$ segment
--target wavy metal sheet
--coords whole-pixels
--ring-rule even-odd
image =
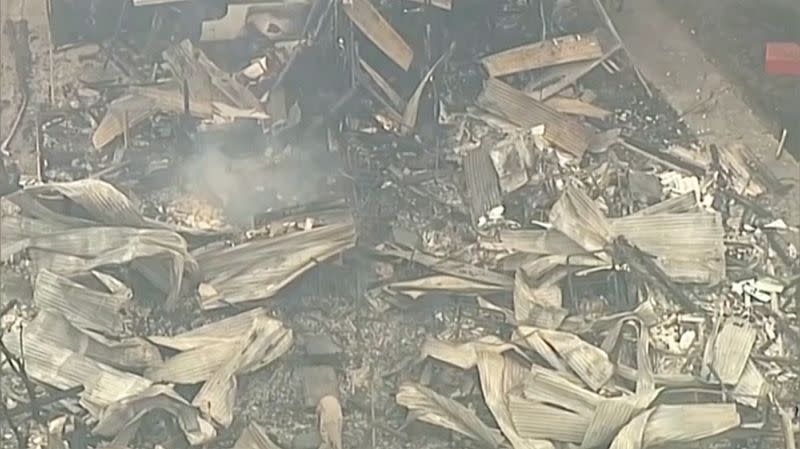
[[[477,223],[480,217],[484,216],[491,210],[502,205],[502,198],[499,181],[499,177],[490,156],[489,152],[481,148],[467,152],[464,158],[464,171],[473,222]]]
[[[581,158],[590,145],[593,135],[592,130],[577,120],[559,112],[527,95],[523,92],[498,79],[492,78],[484,81],[484,88],[478,99],[479,106],[523,128],[533,128],[544,124],[544,138],[557,147],[569,153],[577,158]]]
[[[57,311],[79,327],[103,332],[110,335],[118,335],[124,331],[124,316],[121,312],[130,305],[133,292],[129,289],[114,293],[105,292],[89,288],[64,276],[59,275],[47,270],[41,270],[34,280],[34,301],[40,309]]]
[[[573,443],[580,443],[589,424],[589,418],[563,409],[511,395],[508,399],[509,409],[515,427],[522,438],[539,439]]]
[[[650,215],[629,216],[610,220],[614,234],[624,236],[634,245],[643,251],[656,257],[656,261],[665,272],[676,281],[684,282],[717,284],[724,278],[726,270],[725,255],[725,248],[723,240],[724,232],[721,215],[717,213],[699,212],[677,214],[661,213]]]
[[[757,331],[755,327],[745,320],[739,319],[729,319],[723,326],[714,342],[711,364],[715,370],[715,374],[724,385],[738,385],[750,357],[750,353],[756,341]]]
[[[250,301],[268,299],[301,275],[322,261],[354,246],[356,238],[355,226],[350,217],[341,222],[323,226],[312,230],[296,232],[277,238],[249,242],[234,247],[208,251],[198,254],[198,262],[206,277],[206,281],[213,291],[207,295],[201,294],[202,307],[207,310]]]
[[[492,428],[478,418],[474,411],[459,403],[421,385],[414,383],[404,383],[399,389],[396,398],[398,404],[407,408],[413,413],[416,419],[457,432],[465,436],[481,442],[490,447],[495,448],[501,445],[505,440],[498,429]]]

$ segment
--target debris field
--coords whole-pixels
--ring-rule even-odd
[[[703,145],[639,72],[612,22],[621,2],[594,0],[288,0],[282,1],[48,0],[49,35],[34,37],[25,18],[5,24],[15,69],[14,118],[2,126],[0,269],[0,423],[2,448],[54,449],[157,448],[313,449],[443,447],[531,449],[797,448],[800,361],[798,229],[775,204],[789,190],[744,145]]]

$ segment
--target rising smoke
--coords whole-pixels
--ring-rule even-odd
[[[289,148],[278,156],[261,151],[243,156],[235,151],[230,151],[231,146],[241,145],[234,139],[230,139],[223,145],[200,143],[195,145],[191,156],[182,164],[181,173],[184,188],[190,193],[207,199],[222,208],[228,220],[238,224],[247,224],[258,213],[313,201],[328,194],[332,187],[332,179],[339,174],[339,157],[320,145],[309,144],[303,147]]]

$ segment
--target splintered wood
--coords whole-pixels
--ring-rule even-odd
[[[599,58],[603,55],[604,51],[597,33],[585,35],[570,35],[524,45],[496,53],[483,58],[482,62],[490,77],[497,77],[534,69],[572,62],[576,62]]]
[[[548,142],[578,158],[582,156],[589,146],[593,135],[591,129],[574,119],[532,98],[504,82],[497,79],[489,79],[484,82],[484,89],[478,98],[478,102],[480,106],[490,112],[498,115],[520,127],[529,128],[544,125],[544,137]]]
[[[404,70],[408,70],[413,59],[414,52],[402,37],[368,0],[352,0],[342,4],[342,8],[353,23],[382,51],[393,61]]]

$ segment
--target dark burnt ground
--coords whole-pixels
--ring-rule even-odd
[[[613,117],[609,119],[607,126],[620,128],[624,135],[628,135],[654,146],[663,148],[672,144],[688,146],[696,141],[695,136],[682,120],[677,111],[655,90],[650,98],[631,69],[629,68],[611,76],[601,69],[597,69],[583,78],[580,84],[598,94],[596,104],[614,112]]]

